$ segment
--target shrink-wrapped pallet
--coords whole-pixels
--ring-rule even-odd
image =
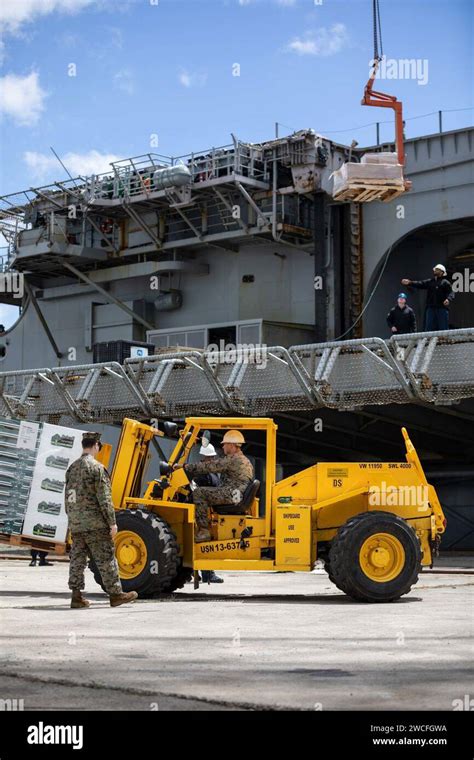
[[[346,163],[333,173],[334,182],[333,189],[333,195],[336,199],[371,200],[378,198],[385,200],[387,196],[393,197],[405,191],[405,184],[402,166],[396,162],[396,154],[388,153],[364,155],[360,163]],[[380,162],[385,159],[385,163]]]
[[[364,164],[398,164],[398,158],[397,153],[393,152],[381,152],[377,153],[368,153],[364,154],[361,158],[361,163]]]

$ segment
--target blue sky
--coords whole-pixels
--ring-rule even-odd
[[[349,143],[353,137],[363,146],[375,142],[375,127],[355,128],[390,116],[391,112],[359,105],[372,53],[371,0],[296,0],[158,0],[75,0],[3,0],[0,19],[3,32],[2,93],[0,103],[2,144],[2,194],[65,177],[49,150],[52,145],[74,174],[105,170],[108,157],[125,157],[149,152],[151,134],[158,134],[158,152],[174,156],[230,142],[230,131],[243,140],[258,141],[273,136],[275,120],[285,125],[281,131],[310,127],[339,141]],[[428,82],[420,85],[414,78],[378,82],[378,88],[397,95],[404,103],[408,137],[436,131],[436,117],[410,119],[440,109],[466,108],[473,105],[472,1],[468,0],[380,0],[385,54],[389,59],[412,58],[428,62]],[[445,114],[445,129],[472,124],[472,110]],[[392,123],[382,125],[382,138],[389,139],[393,133]],[[240,64],[240,76],[233,76],[233,64]],[[68,76],[70,63],[76,66],[76,76]]]

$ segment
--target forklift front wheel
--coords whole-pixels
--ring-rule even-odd
[[[140,597],[148,597],[163,593],[169,593],[182,585],[182,568],[175,535],[165,521],[153,513],[138,508],[128,510],[119,510],[116,515],[118,531],[115,540],[115,551],[122,587],[125,592],[136,591]],[[104,588],[98,567],[92,558],[89,565],[97,583]]]

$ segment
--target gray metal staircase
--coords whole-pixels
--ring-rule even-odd
[[[274,415],[284,412],[326,407],[339,410],[353,410],[373,405],[420,403],[434,405],[451,405],[474,396],[474,328],[458,330],[397,336],[387,341],[376,338],[294,346],[290,348],[261,346],[242,350],[238,347],[234,354],[192,350],[156,354],[142,359],[127,359],[123,366],[115,362],[25,370],[0,373],[0,416],[57,423],[61,421],[119,423],[126,415],[141,419],[206,414]]]

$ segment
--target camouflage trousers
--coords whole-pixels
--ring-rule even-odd
[[[195,505],[196,517],[196,522],[199,528],[209,529],[209,507],[216,505],[235,505],[235,512],[239,514],[239,504],[242,499],[242,493],[240,489],[232,486],[225,486],[221,487],[197,487],[193,492],[193,500]]]
[[[73,590],[83,590],[85,585],[84,572],[87,565],[88,557],[92,558],[98,567],[105,589],[109,595],[116,595],[122,593],[122,588],[115,554],[114,543],[108,530],[95,530],[72,534],[72,545],[70,557],[69,580],[69,588]]]

